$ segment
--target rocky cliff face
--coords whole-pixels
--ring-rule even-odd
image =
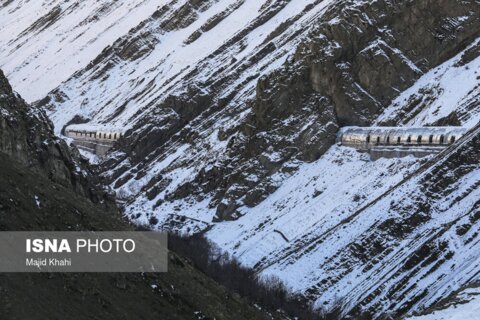
[[[183,1],[149,9],[153,12],[145,18],[146,6],[135,27],[104,50],[84,68],[75,73],[67,82],[51,92],[39,105],[51,110],[57,132],[73,121],[91,121],[132,128],[117,154],[105,166],[106,177],[125,201],[134,201],[128,210],[136,217],[136,208],[160,210],[163,203],[194,196],[198,201],[208,198],[208,207],[216,209],[215,220],[229,220],[241,216],[239,208],[258,205],[279,186],[278,176],[289,175],[302,161],[315,161],[333,144],[338,127],[347,124],[367,125],[373,122],[398,94],[431,69],[466,49],[478,34],[478,4],[474,1],[446,1],[434,6],[430,1],[407,1],[399,3],[355,1],[255,2],[251,1],[201,2]],[[123,6],[106,4],[101,8],[91,8],[97,18],[79,21],[79,26],[70,30],[60,22],[70,16],[80,19],[80,14],[68,14],[72,9],[83,11],[86,7],[57,5],[57,17],[43,16],[21,34],[22,48],[26,51],[35,44],[27,32],[43,20],[46,27],[36,31],[47,39],[50,24],[62,29],[67,39],[78,33],[83,40],[86,30],[100,29],[116,10],[126,10]],[[72,58],[70,52],[63,52],[65,43],[63,39],[58,45],[61,59]],[[398,118],[387,123],[405,123],[408,119],[397,112]],[[107,39],[97,36],[91,41],[107,44]],[[188,178],[176,179],[184,170],[189,171]],[[237,24],[237,15],[243,15],[243,24]],[[472,61],[476,52],[473,48],[468,55]],[[41,57],[33,60],[42,68]],[[13,13],[17,14],[23,10],[19,5]],[[118,34],[119,22],[112,27]],[[19,43],[17,37],[8,43]],[[198,52],[193,58],[188,52]],[[76,55],[81,60],[90,58]]]
[[[216,208],[215,220],[231,220],[241,215],[240,206],[256,206],[277,188],[279,182],[272,176],[288,174],[297,166],[296,162],[317,160],[333,143],[338,126],[349,124],[370,124],[396,96],[429,70],[461,52],[474,41],[478,28],[478,5],[474,2],[459,3],[447,0],[434,10],[426,10],[433,5],[429,1],[393,3],[378,1],[373,3],[340,1],[325,12],[325,2],[310,4],[298,15],[279,26],[250,53],[244,53],[246,48],[236,46],[241,41],[248,43],[248,34],[260,29],[259,23],[269,21],[288,10],[287,3],[267,4],[259,11],[260,15],[237,35],[192,67],[163,81],[163,87],[154,79],[147,81],[144,74],[138,75],[134,91],[127,100],[96,94],[98,86],[107,90],[111,83],[103,74],[113,76],[121,68],[134,68],[125,52],[135,53],[135,68],[150,63],[155,52],[162,48],[163,35],[171,33],[180,38],[190,29],[195,29],[195,18],[203,20],[190,12],[198,5],[187,3],[180,7],[164,7],[103,53],[78,75],[42,102],[52,109],[59,109],[52,116],[62,127],[65,115],[77,109],[67,107],[73,103],[83,104],[88,116],[114,125],[127,116],[133,123],[131,133],[120,148],[124,151],[107,164],[108,178],[123,197],[136,200],[130,208],[161,207],[163,203],[191,196],[203,200],[209,194],[209,207]],[[280,70],[272,73],[260,72],[252,75],[252,70],[268,70],[267,64],[283,60],[290,50],[290,55]],[[86,98],[90,93],[77,94],[66,90],[77,82],[85,83],[93,96]],[[237,3],[209,19],[227,19],[242,3]],[[156,78],[165,79],[169,73],[163,69],[169,60],[161,60]],[[301,32],[306,34],[294,51],[290,49],[296,42],[290,37]],[[179,167],[190,171],[187,181],[171,178],[182,174]],[[242,61],[227,59],[236,52],[251,57]],[[202,5],[201,11],[216,7],[214,3]],[[195,41],[189,40],[183,44],[193,50]],[[306,28],[304,20],[308,18],[314,28]],[[208,37],[200,27],[194,34]],[[255,96],[251,101],[254,81],[257,77]],[[94,106],[100,102],[106,105],[99,110]],[[175,157],[175,164],[162,161]],[[151,39],[147,50],[144,38]],[[172,21],[168,26],[158,21]],[[174,150],[182,149],[177,158]],[[161,96],[159,103],[153,96]]]
[[[434,3],[426,1],[394,3],[379,1],[358,4],[346,1],[326,12],[317,25],[308,35],[308,40],[299,45],[294,56],[279,70],[259,79],[251,116],[244,125],[245,129],[241,132],[247,141],[236,148],[227,148],[227,153],[238,155],[242,149],[248,150],[240,165],[236,160],[220,167],[242,169],[224,172],[222,176],[241,175],[239,171],[256,172],[259,183],[254,186],[243,178],[226,184],[227,188],[236,183],[241,185],[232,192],[224,192],[222,202],[227,204],[218,207],[217,214],[227,219],[235,206],[258,204],[274,187],[274,183],[268,181],[268,177],[281,168],[281,164],[292,160],[315,161],[334,143],[337,127],[345,125],[370,125],[383,110],[398,94],[412,85],[422,74],[466,49],[468,45],[475,41],[480,28],[479,7],[473,3],[460,5],[456,2],[447,1],[437,4],[436,10],[428,10]],[[260,156],[273,155],[279,155],[276,165],[260,160]],[[250,193],[238,192],[243,187]],[[237,202],[245,196],[243,203]],[[282,137],[289,137],[287,142]],[[271,139],[277,135],[279,139]]]

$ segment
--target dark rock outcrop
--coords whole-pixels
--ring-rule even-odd
[[[55,136],[53,132],[53,127],[45,112],[38,108],[27,104],[19,95],[14,92],[0,69],[0,152],[7,154],[18,162],[47,177],[53,182],[59,183],[72,189],[76,192],[85,196],[95,203],[101,203],[107,207],[115,207],[113,195],[95,181],[86,161],[81,157],[76,149],[72,149],[61,139]]]

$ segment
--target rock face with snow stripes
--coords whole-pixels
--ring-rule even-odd
[[[256,268],[261,275],[279,275],[295,292],[301,292],[320,307],[376,317],[391,313],[395,316],[432,307],[442,296],[478,279],[474,260],[476,217],[473,198],[477,197],[479,173],[475,163],[475,131],[471,132],[449,149],[428,158],[381,159],[373,161],[351,149],[334,145],[338,129],[345,125],[434,126],[459,125],[473,129],[480,119],[480,5],[478,1],[438,0],[379,1],[321,0],[134,1],[53,1],[8,2],[0,8],[0,20],[9,22],[0,27],[0,63],[22,95],[48,111],[58,134],[70,123],[102,124],[128,131],[101,165],[103,176],[116,191],[129,217],[138,223],[157,222],[156,228],[195,232],[207,229],[207,236],[246,265]],[[452,279],[446,269],[451,267],[459,277]]]

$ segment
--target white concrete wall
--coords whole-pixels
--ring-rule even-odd
[[[90,131],[68,130],[68,128],[65,132],[66,136],[73,139],[73,143],[79,148],[86,150],[95,154],[99,156],[104,156],[113,146],[116,141],[123,137],[123,133],[119,132],[111,131]]]

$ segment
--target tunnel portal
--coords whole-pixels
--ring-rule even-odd
[[[423,157],[432,154],[438,153],[457,141],[467,132],[467,129],[462,127],[345,127],[340,130],[337,139],[338,144],[349,147],[352,147],[360,151],[369,153],[374,160],[383,157],[389,158],[400,157],[411,155],[418,157]]]
[[[92,153],[102,157],[113,147],[114,143],[124,136],[124,130],[107,126],[101,125],[80,124],[78,125],[71,125],[65,128],[65,135],[73,140],[74,145],[81,149]]]

